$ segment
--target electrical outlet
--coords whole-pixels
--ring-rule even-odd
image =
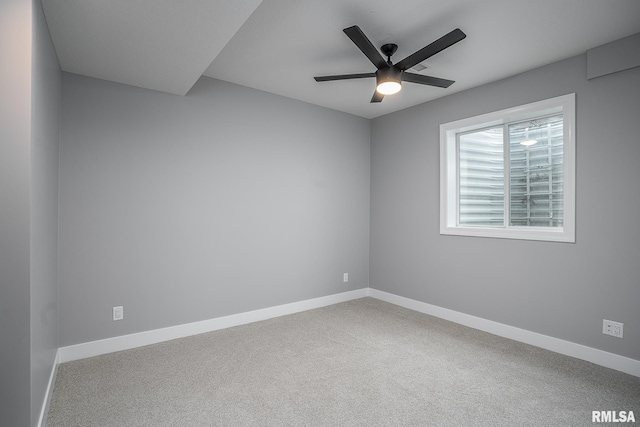
[[[344,273],[343,276],[343,282],[346,283],[349,281],[349,275],[348,273]]]
[[[623,338],[623,323],[603,319],[603,334],[614,336],[619,338]]]
[[[124,315],[123,312],[123,306],[115,306],[117,307],[113,307],[113,321],[123,320]]]

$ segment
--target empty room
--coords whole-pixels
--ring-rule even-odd
[[[636,0],[397,0],[301,0],[173,1],[3,0],[0,15],[0,427],[175,426],[533,426],[639,425],[640,421],[640,138],[640,3]]]

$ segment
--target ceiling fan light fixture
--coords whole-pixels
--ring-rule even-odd
[[[401,89],[401,85],[399,82],[395,81],[386,81],[378,84],[377,89],[376,87],[377,92],[378,92],[384,95],[392,95],[399,92]]]
[[[402,88],[401,81],[401,71],[393,67],[379,69],[376,73],[377,84],[376,89],[377,92],[383,95],[392,95],[399,92]]]

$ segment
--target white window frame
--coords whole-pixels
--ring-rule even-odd
[[[532,240],[559,242],[575,242],[575,100],[575,93],[562,96],[447,123],[440,125],[440,234],[450,235]],[[456,134],[483,128],[561,112],[563,115],[563,156],[564,172],[563,227],[536,227],[510,226],[506,220],[504,227],[463,226],[458,223],[458,175]],[[505,219],[509,214],[508,181],[505,181]]]

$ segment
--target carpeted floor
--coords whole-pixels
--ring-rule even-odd
[[[592,410],[632,411],[640,422],[640,378],[448,322],[371,298],[365,298],[292,315],[131,350],[60,364],[47,420],[49,427],[221,426],[592,426]]]

